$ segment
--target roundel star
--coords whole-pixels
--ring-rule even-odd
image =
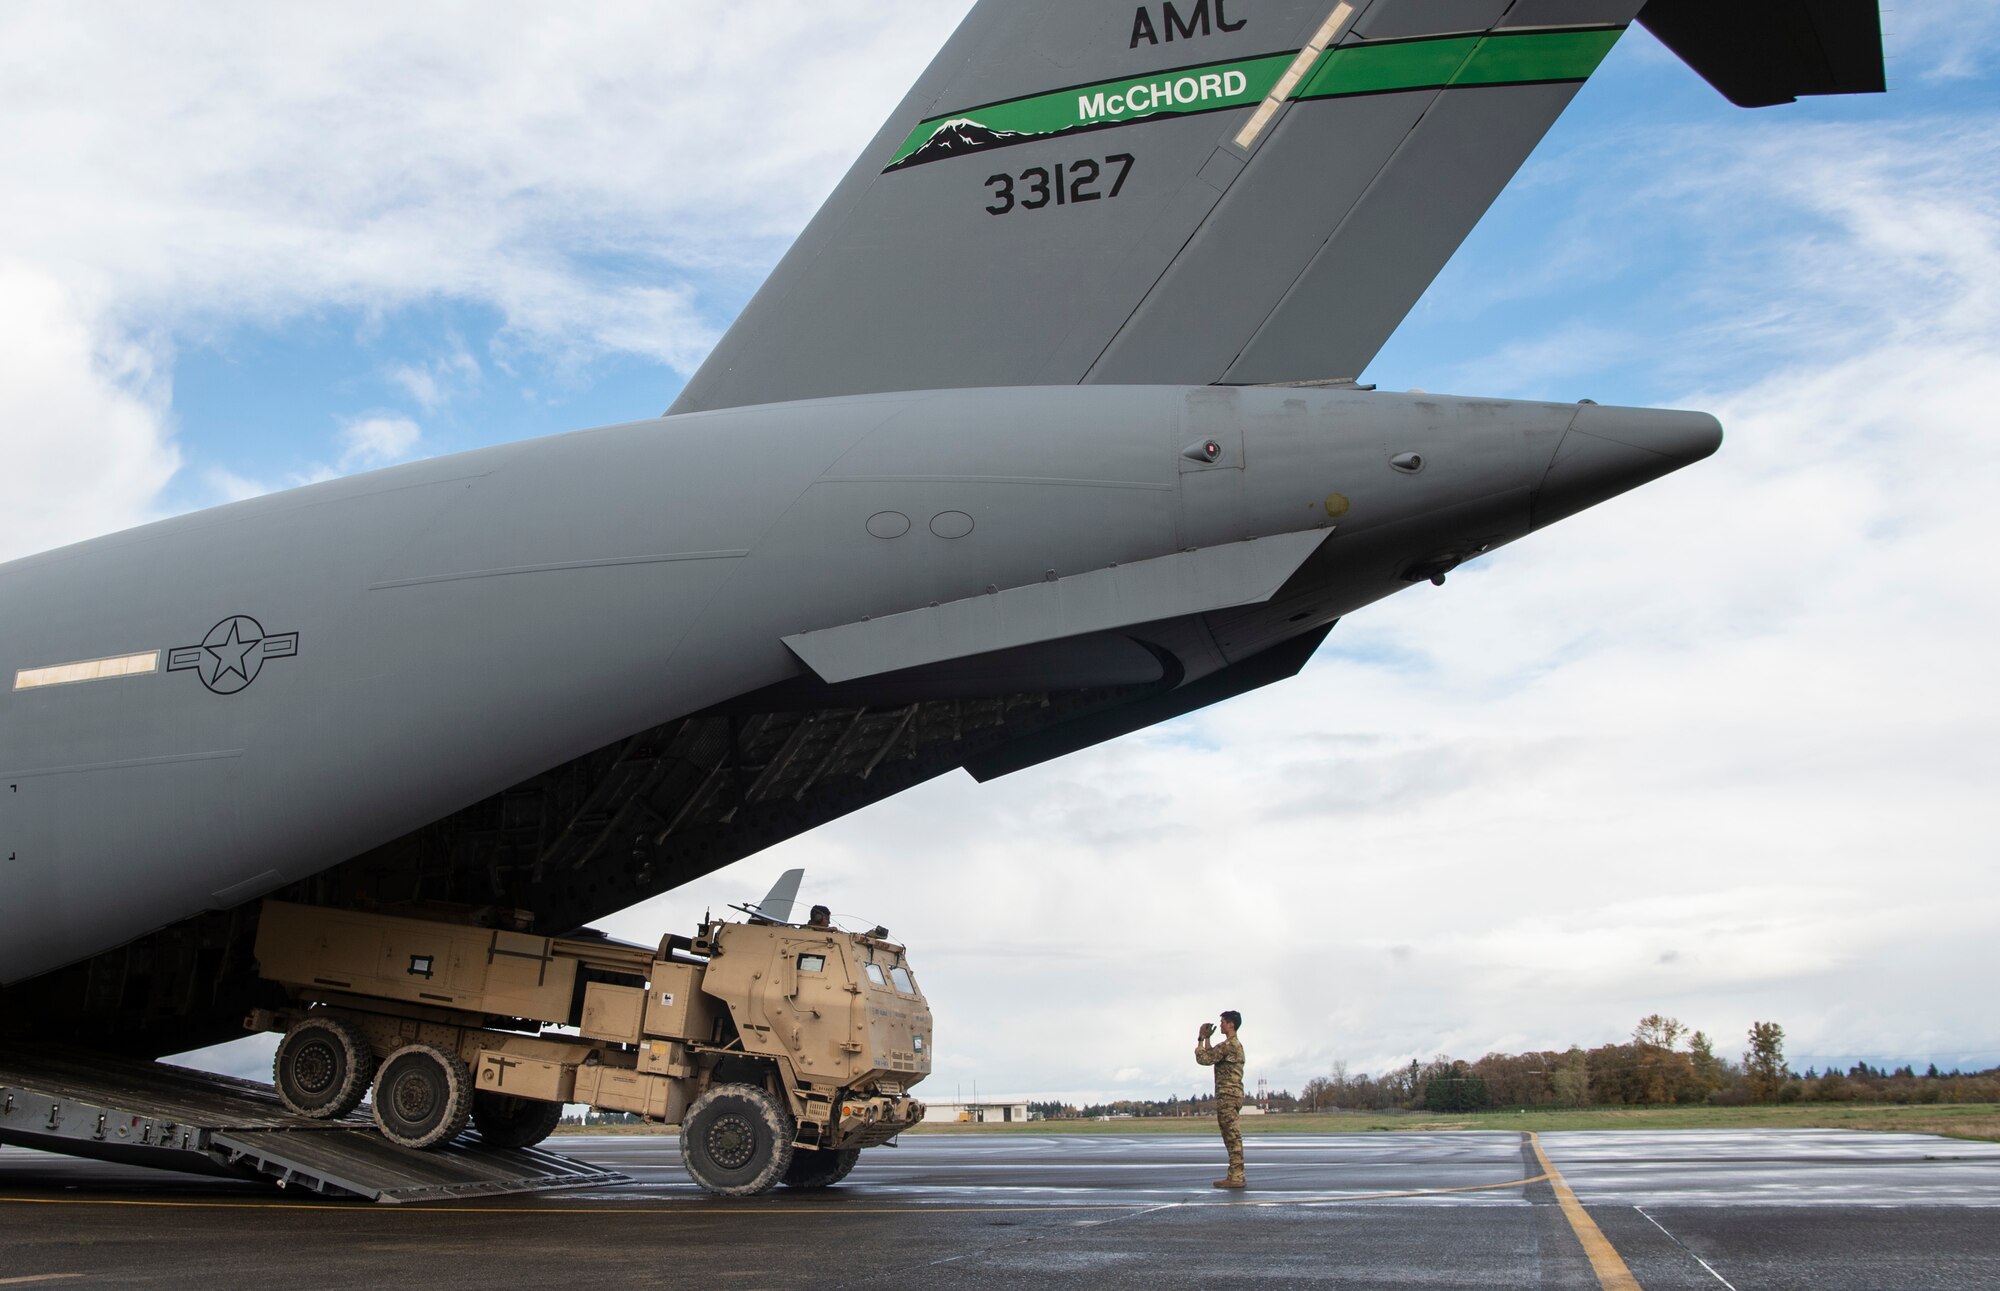
[[[216,694],[231,695],[245,689],[257,678],[266,660],[297,655],[298,632],[267,633],[255,618],[235,614],[215,624],[198,645],[179,647],[169,652],[167,671],[194,670],[208,690]]]

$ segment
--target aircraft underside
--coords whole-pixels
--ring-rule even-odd
[[[1024,691],[841,703],[833,687],[783,687],[659,725],[551,769],[275,894],[285,900],[346,907],[417,910],[443,906],[484,918],[521,910],[545,933],[567,932],[962,766],[985,778],[1295,673],[1329,629],[1321,624],[1298,638],[1176,693],[1181,671],[1174,659],[1145,653],[1156,679],[1063,690]],[[235,909],[201,914],[38,979],[0,990],[2,1032],[151,1057],[236,1038],[248,1009],[270,1000],[250,961],[258,901]]]

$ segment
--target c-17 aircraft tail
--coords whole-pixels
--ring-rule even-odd
[[[1504,0],[990,0],[974,8],[674,404],[674,412],[896,390],[1013,385],[1302,383],[1356,378],[1635,17],[1668,35],[1677,50],[1741,101],[1880,86],[1880,43],[1872,0],[1736,6],[1696,0]]]

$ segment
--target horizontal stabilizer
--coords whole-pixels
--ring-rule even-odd
[[[1759,4],[1734,0],[1649,0],[1639,16],[1640,22],[1736,106],[1757,107],[1793,102],[1798,96],[1882,92],[1886,86],[1878,0],[1763,0]]]
[[[1125,564],[892,615],[784,637],[785,644],[824,682],[837,683],[986,653],[1262,601],[1271,597],[1327,537],[1329,531],[1313,530],[1247,540]]]

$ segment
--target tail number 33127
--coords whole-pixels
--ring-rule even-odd
[[[995,174],[985,181],[993,200],[983,208],[991,215],[1002,215],[1018,210],[1033,210],[1116,197],[1120,194],[1135,160],[1131,154],[1115,154],[1102,159],[1082,159],[1052,167],[1035,166],[1016,174]]]

